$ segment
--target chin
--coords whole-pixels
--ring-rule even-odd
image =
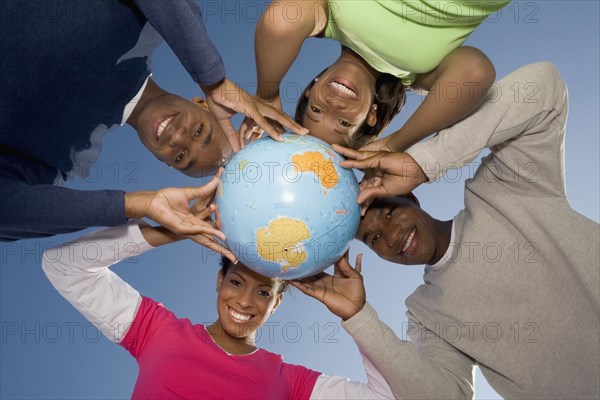
[[[390,262],[403,265],[421,265],[426,263],[426,261],[417,260],[414,256],[408,257],[404,257],[397,255],[397,256],[386,258],[385,259]]]

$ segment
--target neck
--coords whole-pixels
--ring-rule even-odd
[[[141,112],[149,102],[160,96],[164,95],[169,93],[160,88],[150,77],[140,98],[131,114],[127,120],[127,123],[137,130],[138,126],[138,119]]]
[[[437,233],[436,238],[436,250],[432,258],[429,263],[431,265],[437,263],[443,256],[446,252],[450,244],[452,227],[453,220],[445,221],[434,220],[435,228]]]
[[[255,344],[255,331],[246,336],[240,337],[236,337],[229,334],[224,330],[219,320],[210,325],[207,329],[213,340],[221,349],[230,354],[239,355],[246,355],[254,352],[257,348]]]
[[[357,63],[363,66],[370,76],[375,80],[380,76],[380,72],[376,70],[370,65],[359,55],[351,49],[344,46],[342,46],[341,54],[338,60],[348,61],[352,61]]]

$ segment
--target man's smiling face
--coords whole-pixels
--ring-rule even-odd
[[[446,250],[436,248],[439,243],[435,220],[420,208],[415,198],[399,196],[383,199],[378,199],[371,205],[362,219],[357,233],[356,238],[362,241],[373,250],[382,258],[392,262],[408,265],[423,264],[430,264],[437,250]]]
[[[189,176],[196,177],[202,177],[212,174],[231,157],[232,150],[221,128],[204,102],[192,102],[175,95],[166,93],[156,97],[144,104],[137,119],[136,127],[140,138],[145,147],[161,161]]]

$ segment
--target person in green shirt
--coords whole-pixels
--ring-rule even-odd
[[[312,2],[279,1],[269,4],[257,26],[255,39],[258,81],[257,96],[269,103],[281,108],[279,89],[280,83],[296,58],[304,41],[310,37],[334,39],[342,44],[341,54],[337,61],[311,82],[299,100],[296,112],[296,120],[310,130],[312,134],[328,142],[360,148],[370,143],[368,150],[381,150],[402,151],[426,137],[462,119],[476,109],[495,78],[495,70],[490,60],[480,51],[472,47],[461,46],[468,37],[488,16],[506,5],[510,0],[472,2],[468,0],[448,2],[356,1],[318,0]],[[418,92],[429,92],[422,103],[401,129],[375,143],[371,143],[400,110],[405,100],[405,86]],[[239,130],[241,143],[246,139],[251,122],[247,119]]]

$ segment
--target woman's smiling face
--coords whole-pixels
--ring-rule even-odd
[[[280,303],[283,295],[278,291],[282,281],[261,275],[239,264],[229,267],[224,277],[220,275],[217,285],[218,295],[217,299],[218,323],[224,333],[231,338],[242,339],[252,336],[267,320]]]
[[[335,143],[344,145],[348,144],[350,138],[364,122],[372,126],[376,123],[376,111],[373,105],[375,94],[375,79],[369,72],[366,66],[350,59],[340,59],[330,66],[315,82],[309,91],[305,94],[308,98],[307,106],[302,120],[302,125],[309,129],[312,135],[321,139],[331,144]]]

